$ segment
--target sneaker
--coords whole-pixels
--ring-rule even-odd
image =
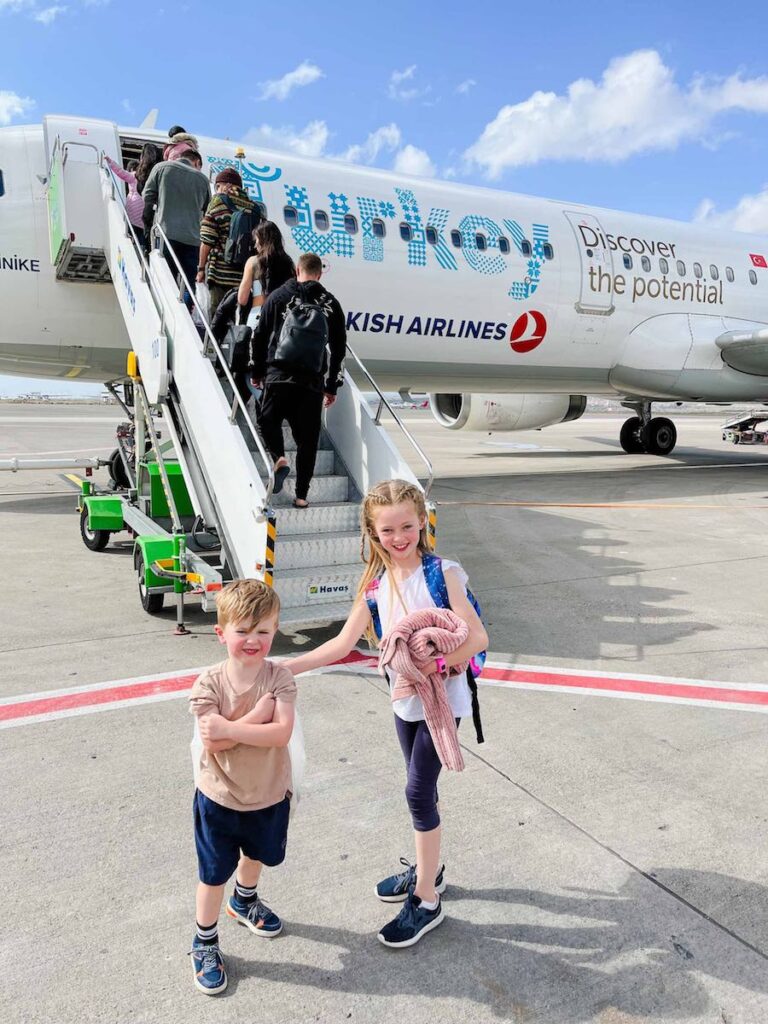
[[[416,865],[412,865],[404,858],[400,858],[400,863],[406,866],[406,871],[391,876],[378,883],[375,890],[377,897],[384,902],[393,903],[405,901],[409,891],[414,888],[416,880]],[[438,872],[435,882],[435,889],[438,894],[442,894],[445,890],[446,886],[444,875],[445,866],[443,865]]]
[[[249,903],[240,903],[233,894],[228,901],[225,909],[227,915],[248,928],[254,933],[262,937],[274,938],[281,933],[283,926],[281,919],[258,898]]]
[[[386,946],[394,948],[402,948],[411,946],[418,942],[424,935],[438,926],[445,919],[441,899],[434,910],[426,910],[421,908],[421,900],[410,892],[397,918],[387,924],[378,934],[379,941]]]
[[[192,956],[194,979],[194,984],[199,991],[209,995],[217,994],[225,990],[227,986],[227,977],[222,956],[218,944],[202,944],[196,937],[193,946],[188,955]]]

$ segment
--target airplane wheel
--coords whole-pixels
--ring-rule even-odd
[[[641,421],[639,417],[631,417],[624,422],[621,428],[620,435],[620,442],[621,446],[626,453],[633,454],[643,453],[645,448],[640,438]]]
[[[88,510],[84,507],[81,512],[80,521],[80,530],[82,539],[86,547],[92,551],[101,551],[108,545],[110,536],[110,531],[91,529],[88,524]]]
[[[663,456],[670,454],[676,445],[677,433],[674,423],[666,417],[653,417],[643,431],[646,451],[650,454]]]
[[[149,614],[157,614],[162,611],[164,600],[164,593],[159,593],[149,590],[145,581],[145,568],[143,556],[139,555],[137,562],[138,584],[139,594],[143,610]]]

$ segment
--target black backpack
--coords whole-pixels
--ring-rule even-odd
[[[256,205],[252,205],[250,209],[244,209],[237,207],[227,196],[221,195],[219,197],[231,214],[228,236],[224,246],[223,255],[224,261],[234,267],[243,268],[247,260],[253,253],[252,231],[257,226],[261,219],[261,215]]]
[[[313,301],[300,294],[294,297],[288,304],[273,358],[271,362],[282,369],[317,375],[324,373],[326,352],[329,335],[328,326],[329,298],[323,292],[317,301]]]

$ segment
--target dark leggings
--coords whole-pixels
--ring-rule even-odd
[[[442,766],[436,751],[429,729],[424,721],[411,722],[402,720],[395,714],[395,722],[398,739],[406,761],[407,779],[405,793],[415,830],[422,832],[431,831],[439,826],[440,818],[437,808],[438,799],[437,782]]]

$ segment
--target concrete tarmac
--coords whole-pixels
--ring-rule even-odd
[[[230,980],[226,995],[209,999],[194,991],[189,960],[196,872],[191,825],[190,721],[184,698],[4,729],[0,752],[6,794],[0,848],[5,899],[0,1004],[13,1024],[222,1021],[327,1022],[507,1021],[543,1024],[763,1023],[768,1017],[768,874],[762,855],[768,832],[766,796],[768,716],[739,710],[485,687],[481,695],[487,742],[478,747],[467,722],[461,727],[467,771],[441,780],[447,882],[445,924],[410,951],[383,950],[374,934],[394,913],[373,896],[374,883],[412,852],[401,765],[387,694],[376,676],[338,673],[301,679],[300,700],[308,752],[307,792],[291,828],[286,865],[267,872],[259,892],[286,920],[282,937],[263,941],[222,916],[220,934]],[[618,446],[619,420],[597,415],[542,431],[488,436],[444,431],[420,413],[403,412],[435,463],[439,551],[464,563],[485,611],[493,658],[524,664],[768,685],[768,653],[763,622],[768,450],[725,445],[717,417],[679,417],[679,446],[668,459],[625,455]],[[140,609],[127,536],[96,554],[81,545],[71,484],[58,473],[41,471],[0,476],[0,521],[4,537],[0,698],[184,669],[220,660],[212,619],[190,608],[191,637],[173,637],[173,610],[151,618]],[[1,405],[0,455],[108,452],[118,415],[113,408]],[[327,628],[280,640],[276,653],[287,654],[331,635]]]

